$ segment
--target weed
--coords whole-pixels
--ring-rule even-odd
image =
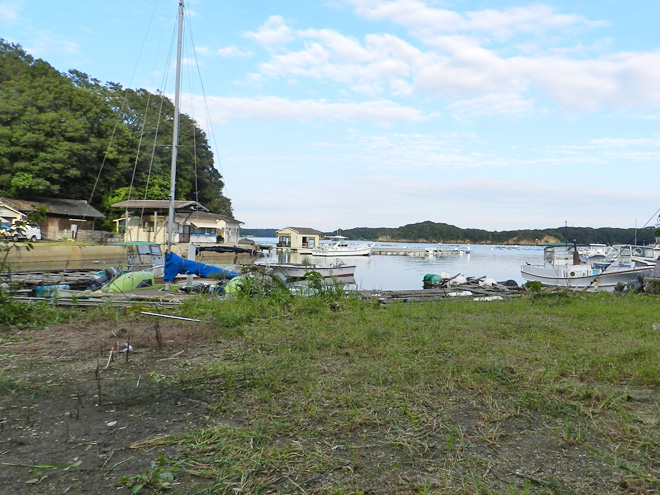
[[[157,462],[152,463],[151,467],[147,473],[142,474],[131,477],[122,477],[120,482],[130,488],[133,495],[141,492],[143,488],[149,488],[157,492],[165,491],[170,489],[174,480],[174,474],[164,467],[164,458],[160,457]]]

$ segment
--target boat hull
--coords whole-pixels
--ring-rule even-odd
[[[354,248],[353,247],[345,248],[335,248],[331,247],[312,250],[311,254],[314,256],[329,257],[357,256],[369,256],[371,253],[371,246],[358,246]]]
[[[273,272],[281,275],[286,278],[304,278],[309,272],[317,272],[325,279],[339,279],[353,277],[356,267],[353,265],[347,265],[328,267],[323,267],[306,265],[290,264],[270,264],[269,266]]]
[[[544,285],[569,288],[573,290],[596,291],[613,291],[619,283],[626,284],[636,279],[640,276],[648,276],[652,271],[653,267],[609,267],[605,270],[593,268],[588,265],[572,266],[556,268],[533,265],[522,265],[521,274],[526,281],[538,281]]]

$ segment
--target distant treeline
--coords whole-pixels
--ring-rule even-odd
[[[444,223],[427,221],[394,228],[356,228],[341,230],[341,234],[352,240],[423,242],[504,244],[531,244],[557,242],[575,242],[582,244],[603,243],[601,244],[628,243],[648,244],[654,242],[654,227],[649,227],[635,231],[634,228],[625,229],[619,228],[561,227],[549,229],[519,230],[507,231],[490,231],[479,229],[464,229]],[[326,233],[333,236],[336,231]]]
[[[266,237],[277,237],[277,229],[241,229],[241,236]]]

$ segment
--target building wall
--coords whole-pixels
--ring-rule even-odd
[[[89,231],[93,230],[94,226],[93,220],[80,220],[57,217],[47,217],[40,222],[39,222],[42,232],[42,236],[47,239],[77,238],[80,231]]]
[[[175,229],[178,233],[174,236],[174,242],[218,243],[218,235],[221,235],[224,243],[237,243],[240,235],[240,224],[221,220],[217,222],[217,227],[214,233],[209,231],[213,229],[206,228],[198,229],[190,223],[194,219],[188,219],[180,230],[177,223],[175,223]],[[143,218],[141,223],[139,216],[129,216],[124,235],[124,241],[142,241],[155,242],[161,244],[167,244],[167,215],[151,215]]]
[[[280,241],[281,237],[286,236],[290,237],[290,247],[293,249],[309,248],[314,247],[318,247],[320,239],[319,235],[305,234],[301,234],[295,231],[287,229],[282,230],[277,232],[278,238],[278,246],[280,246]]]
[[[17,220],[21,220],[25,215],[12,209],[6,207],[0,204],[0,216],[8,220],[13,223]]]

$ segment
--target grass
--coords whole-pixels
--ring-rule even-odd
[[[643,295],[569,294],[554,298],[528,297],[496,302],[454,302],[393,304],[386,307],[329,290],[302,298],[275,291],[268,297],[240,296],[231,300],[199,297],[178,309],[181,316],[200,318],[213,328],[212,350],[201,365],[173,367],[166,375],[152,375],[150,383],[203,397],[211,412],[206,426],[144,441],[142,449],[164,444],[175,448],[147,474],[136,474],[128,484],[158,491],[161,484],[180,493],[405,493],[520,494],[660,493],[660,332],[652,328],[659,320],[657,298]],[[11,376],[0,380],[0,391],[17,387]],[[106,307],[101,318],[115,318]]]
[[[220,340],[233,350],[192,375],[211,384],[209,392],[224,397],[218,412],[240,420],[241,427],[221,427],[208,434],[202,448],[194,433],[179,439],[186,447],[182,462],[204,466],[205,475],[215,479],[217,494],[234,490],[267,491],[277,473],[283,490],[319,490],[321,478],[330,478],[338,493],[358,493],[376,480],[395,490],[416,493],[589,493],[599,464],[616,473],[615,478],[653,490],[660,489],[657,471],[660,417],[657,388],[660,383],[660,333],[654,330],[658,305],[654,297],[601,295],[567,295],[559,299],[523,299],[492,303],[454,303],[400,304],[382,308],[350,298],[331,302],[320,297],[271,306],[263,301],[245,299],[238,304],[212,302],[213,310],[206,313],[202,304],[182,310],[187,316],[207,314]],[[576,449],[594,459],[592,478],[566,481],[511,477],[497,453],[516,454],[519,465],[537,464],[526,456],[544,446],[546,462],[563,449]],[[298,473],[297,481],[280,478],[283,472]],[[484,473],[499,471],[500,475],[485,483]],[[221,467],[216,466],[218,450],[223,450]],[[442,470],[441,480],[427,473]],[[564,484],[575,483],[577,492]]]

